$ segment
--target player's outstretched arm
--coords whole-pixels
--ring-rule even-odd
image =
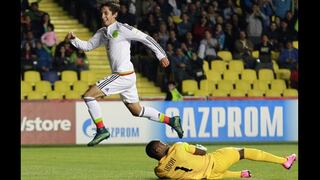
[[[196,149],[194,153],[196,155],[205,155],[207,151],[207,150],[208,149],[203,146],[199,144],[197,144],[196,147]]]
[[[75,36],[74,32],[69,32],[67,36],[68,40],[69,39],[73,46],[84,51],[89,51],[94,49],[98,47],[102,44],[103,38],[102,39],[103,34],[102,29],[99,29],[90,40],[86,41],[81,40]]]

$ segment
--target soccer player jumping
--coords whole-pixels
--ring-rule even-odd
[[[118,0],[114,0],[102,4],[100,8],[102,19],[104,26],[98,30],[90,40],[86,41],[80,40],[73,32],[69,32],[67,36],[71,43],[77,48],[87,51],[92,50],[102,45],[106,47],[110,66],[112,70],[112,74],[99,81],[88,89],[84,95],[84,100],[88,108],[89,113],[97,128],[97,132],[92,141],[88,143],[88,146],[93,146],[98,144],[103,140],[109,138],[110,134],[103,124],[102,114],[101,109],[96,99],[104,96],[108,96],[114,94],[120,94],[122,100],[133,116],[145,117],[151,120],[167,124],[173,128],[178,134],[179,138],[183,138],[183,131],[181,125],[181,121],[179,116],[169,117],[155,109],[147,106],[142,107],[139,103],[139,99],[136,86],[136,76],[133,65],[130,60],[130,49],[131,41],[138,41],[149,47],[155,54],[159,60],[162,67],[169,67],[169,62],[165,52],[155,40],[146,34],[135,28],[126,24],[122,24],[116,20],[120,6]]]
[[[268,162],[280,164],[286,169],[290,169],[296,159],[296,155],[292,154],[286,158],[277,156],[257,149],[247,148],[240,148],[228,147],[219,149],[211,153],[206,153],[207,149],[201,145],[190,145],[186,143],[179,142],[170,147],[169,145],[158,140],[155,140],[148,143],[146,147],[146,152],[148,156],[159,161],[158,165],[154,171],[159,178],[182,179],[211,179],[234,178],[250,178],[251,174],[249,170],[235,171],[228,171],[229,167],[242,159]]]

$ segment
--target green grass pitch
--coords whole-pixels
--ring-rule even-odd
[[[21,146],[21,179],[26,180],[111,180],[136,179],[153,180],[157,179],[153,171],[158,161],[146,157],[144,145],[99,145],[95,147],[88,147],[84,146],[45,147],[27,146]],[[232,166],[229,170],[237,170],[250,169],[253,175],[252,179],[261,180],[282,180],[287,179],[294,180],[298,180],[298,164],[297,160],[290,170],[284,169],[281,165],[269,163],[251,161],[247,160],[243,160]],[[281,156],[285,156],[295,152],[298,156],[298,146],[296,143],[286,144],[244,144],[240,146],[239,144],[205,144],[209,152],[227,146],[256,148]]]

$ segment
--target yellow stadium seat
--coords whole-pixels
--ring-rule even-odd
[[[43,100],[44,98],[44,97],[41,92],[32,91],[27,94],[27,99],[30,100]]]
[[[260,90],[265,91],[270,89],[269,86],[269,82],[267,81],[261,80],[257,80],[253,82],[253,89],[258,90]]]
[[[203,69],[205,73],[208,71],[209,71],[209,63],[208,62],[204,60],[203,63]]]
[[[279,69],[279,67],[276,61],[274,60],[272,60],[273,68],[274,72],[277,72]]]
[[[213,81],[207,80],[209,79],[203,79],[205,80],[201,80],[200,83],[200,90],[204,91],[208,91],[211,92],[214,88],[215,90],[215,86],[217,84]]]
[[[265,92],[265,96],[268,97],[281,97],[281,91],[275,90],[268,90]]]
[[[219,60],[213,60],[215,61],[211,61],[211,70],[214,71],[222,73],[227,69],[226,66],[226,62]]]
[[[284,89],[283,92],[283,97],[298,97],[298,90],[294,89]]]
[[[293,47],[297,49],[300,49],[298,47],[299,45],[298,41],[293,41]]]
[[[269,81],[276,79],[274,78],[274,74],[273,70],[269,69],[260,69],[258,72],[258,76],[259,80],[267,81],[271,82]]]
[[[222,90],[223,90],[229,93],[233,88],[233,83],[232,81],[222,80],[223,81],[219,81],[217,85],[217,89]]]
[[[221,73],[216,71],[210,70],[208,72],[207,70],[206,76],[207,80],[209,80],[215,83],[216,83],[222,79],[221,74]]]
[[[276,72],[275,70],[276,74],[277,79],[279,79],[290,80],[291,74],[291,73],[290,69],[280,68],[282,69],[278,69]]]
[[[70,91],[70,88],[69,83],[62,81],[56,81],[54,84],[54,90],[56,91],[64,94],[65,93],[68,91]]]
[[[220,57],[225,61],[231,61],[233,59],[232,56],[231,52],[229,51],[218,51],[217,56]]]
[[[183,21],[182,20],[180,17],[181,16],[171,16],[174,23],[178,24]]]
[[[21,81],[21,92],[26,93],[28,93],[32,91],[32,87],[31,83],[23,81]]]
[[[217,90],[213,90],[211,93],[211,96],[216,97],[228,97],[229,93],[227,91],[223,90],[215,89]]]
[[[226,70],[225,72],[224,70],[223,76],[223,80],[227,80],[232,82],[235,83],[238,79],[239,81],[239,74],[236,72],[228,70]]]
[[[81,81],[85,81],[86,82],[90,85],[94,84],[96,81],[96,76],[95,72],[91,71],[81,71],[80,74],[80,79]]]
[[[255,50],[256,51],[252,51],[252,57],[257,59],[258,57],[259,59],[259,51]]]
[[[46,99],[51,100],[62,100],[63,98],[63,94],[59,92],[55,91],[50,91],[52,92],[48,92],[46,96]]]
[[[257,74],[255,70],[249,69],[244,69],[241,74],[241,79],[244,80],[248,81],[249,83],[253,83],[253,81],[257,80]]]
[[[264,95],[264,91],[252,89],[250,91],[249,89],[247,93],[248,97],[263,97]]]
[[[251,89],[251,85],[248,81],[244,80],[239,80],[237,81],[236,81],[235,85],[235,89],[239,90],[246,91],[246,92]]]
[[[79,92],[75,91],[69,91],[65,93],[65,98],[68,99],[81,99],[81,94]]]
[[[49,92],[52,91],[51,84],[49,81],[38,81],[37,83],[36,81],[35,87],[35,91],[42,93],[44,95],[45,95]]]
[[[193,95],[196,90],[198,90],[198,88],[197,81],[195,80],[183,80],[182,83],[182,93],[185,94],[189,95]]]
[[[75,81],[73,84],[73,91],[76,91],[80,93],[81,94],[83,94],[88,90],[89,86],[86,82],[82,81]]]
[[[32,83],[30,84],[35,85],[35,82],[37,82],[41,80],[41,76],[39,72],[37,71],[27,71],[25,72],[24,73],[24,81],[27,82]]]
[[[74,85],[72,84],[76,81],[78,81],[77,73],[76,71],[66,70],[64,71],[62,71],[61,76],[61,81],[63,81],[69,83],[69,85]]]
[[[275,51],[271,51],[271,59],[277,60],[279,58],[280,52]]]
[[[194,96],[209,96],[210,95],[210,91],[200,90],[196,90],[194,94]]]
[[[286,85],[285,81],[281,79],[274,79],[276,80],[272,80],[271,83],[271,89],[273,90],[277,90],[282,92],[283,90],[287,88]]]
[[[244,65],[242,60],[233,60],[229,62],[229,70],[232,71],[240,73],[244,70]]]
[[[230,97],[246,97],[246,91],[242,90],[241,90],[233,89],[235,90],[231,90],[230,93]]]

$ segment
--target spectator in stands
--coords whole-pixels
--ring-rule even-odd
[[[68,56],[67,55],[66,51],[65,46],[62,46],[58,49],[56,49],[57,52],[53,59],[53,70],[57,71],[58,72],[62,72],[63,70],[67,70],[72,69],[71,66],[71,58]]]
[[[274,47],[274,49],[278,51],[279,49],[278,40],[280,37],[280,33],[277,27],[275,22],[272,22],[270,26],[267,30],[266,33],[269,38],[270,42]]]
[[[238,11],[235,5],[232,0],[227,0],[227,2],[226,6],[223,10],[223,18],[226,20],[230,20],[233,14],[236,14]]]
[[[270,42],[268,37],[265,33],[261,38],[261,42],[260,43],[256,45],[255,49],[259,51],[259,59],[255,68],[256,68],[257,71],[263,68],[272,69],[273,69],[273,65],[271,57],[271,51],[274,50],[273,46]]]
[[[36,45],[37,39],[34,38],[33,33],[32,31],[28,31],[26,34],[26,38],[22,40],[21,45],[21,47],[24,47],[26,43],[29,43],[30,44],[32,49],[35,49],[36,47]]]
[[[289,41],[291,41],[295,39],[295,37],[294,32],[290,29],[288,28],[288,24],[287,20],[281,20],[281,26],[279,30],[279,41],[280,45],[279,43],[280,48],[282,48],[286,46],[286,42]]]
[[[286,15],[284,19],[286,20],[287,23],[288,21],[288,29],[291,29],[289,30],[294,31],[295,21],[296,23],[297,17],[297,16],[294,17],[292,12],[291,11],[287,11]]]
[[[55,33],[53,24],[49,24],[48,27],[48,32],[45,32],[41,37],[41,41],[51,52],[52,55],[53,53],[52,48],[57,45],[58,45],[58,41],[56,33]]]
[[[247,23],[245,17],[244,19],[244,15],[243,17],[239,17],[237,14],[233,14],[232,16],[231,23],[234,30],[235,31],[238,33],[239,32],[241,32],[239,31],[247,28]]]
[[[176,32],[172,30],[170,30],[169,35],[168,43],[171,43],[174,47],[175,49],[179,48],[181,43],[179,41],[176,36]]]
[[[209,23],[215,25],[216,23],[216,18],[218,15],[215,11],[212,5],[209,5],[207,9],[207,17],[209,21]]]
[[[168,84],[165,101],[181,101],[183,100],[183,96],[181,94],[177,89],[176,83],[172,81],[171,80]]]
[[[163,21],[167,21],[167,19],[168,15],[162,14],[162,10],[160,6],[158,5],[156,6],[155,7],[153,12],[156,20],[156,21],[160,22]]]
[[[141,11],[143,16],[146,16],[151,13],[154,8],[157,4],[156,3],[154,0],[143,0],[141,3]]]
[[[70,59],[72,65],[71,66],[74,70],[78,72],[78,75],[80,75],[80,72],[84,70],[88,70],[89,68],[89,64],[88,59],[84,51],[79,49],[77,49],[77,50],[73,52],[70,58]]]
[[[195,3],[188,3],[188,9],[187,14],[188,14],[190,19],[189,19],[192,24],[195,24],[197,22],[197,18],[200,14],[200,12],[198,8],[197,10]]]
[[[128,5],[126,4],[121,4],[120,7],[120,11],[118,15],[118,21],[124,23],[126,23],[132,26],[136,26],[137,22],[136,24],[136,17],[135,15],[130,13],[129,11],[128,13],[129,8],[128,10]]]
[[[23,47],[22,49],[21,56],[21,68],[22,72],[20,73],[24,74],[24,71],[30,70],[34,70],[37,58],[35,50],[32,46],[30,42],[26,42]]]
[[[267,18],[260,10],[258,5],[256,4],[255,3],[252,7],[252,13],[247,15],[246,19],[248,24],[247,27],[247,31],[248,37],[254,45],[258,44],[263,31],[263,23]]]
[[[33,31],[32,24],[30,16],[29,17],[26,13],[22,13],[20,20],[21,18],[21,24],[22,32],[25,33],[31,31]]]
[[[34,34],[36,38],[40,38],[42,34],[41,33],[41,17],[46,13],[43,11],[39,10],[39,6],[38,2],[32,2],[29,11],[26,12],[26,15],[30,17],[33,29]]]
[[[240,31],[239,35],[239,39],[235,41],[233,56],[234,59],[242,59],[246,68],[254,69],[255,65],[255,60],[252,56],[252,51],[254,47],[253,43],[248,39],[247,40],[245,31]]]
[[[296,70],[298,65],[298,50],[292,46],[294,45],[290,39],[286,44],[286,48],[282,49],[279,56],[278,63],[280,68],[287,68],[291,70]]]
[[[233,28],[232,24],[229,22],[228,21],[225,25],[224,32],[225,30],[225,41],[224,45],[225,45],[224,49],[229,51],[233,52],[235,39],[235,34],[238,34]]]
[[[271,21],[271,17],[274,15],[273,11],[272,7],[273,8],[272,0],[261,0],[259,3],[259,7],[262,13],[268,18],[264,19],[264,29],[268,28],[270,25]]]
[[[292,3],[291,5],[292,1],[293,0],[272,0],[272,4],[275,6],[273,6],[275,13],[275,15],[280,17],[281,19],[285,18],[286,12],[290,10]]]
[[[148,17],[146,21],[142,21],[140,25],[140,28],[143,29],[143,30],[148,32],[148,34],[152,34],[157,32],[158,30],[159,25],[153,13],[149,13],[147,17]]]
[[[51,70],[52,66],[52,56],[50,52],[44,48],[43,44],[39,41],[38,41],[36,45],[36,49],[35,51],[37,56],[37,60],[36,69],[41,72],[47,72]]]
[[[217,39],[213,38],[211,32],[208,30],[206,30],[205,33],[205,38],[201,40],[198,51],[198,54],[199,58],[203,59],[207,61],[208,61],[210,67],[210,65],[212,60],[218,59],[216,51],[219,47],[219,45]]]
[[[196,52],[198,49],[198,45],[194,39],[193,38],[193,34],[191,32],[187,32],[185,36],[185,38],[183,42],[187,47],[189,49],[194,52]]]
[[[204,38],[205,36],[205,31],[210,29],[209,28],[208,22],[206,17],[202,17],[198,23],[196,23],[193,29],[193,31],[194,39],[198,42]]]
[[[169,16],[167,20],[167,27],[168,31],[172,31],[172,30],[176,32],[178,32],[177,26],[174,22],[171,16]]]
[[[171,62],[172,60],[172,71],[174,74],[174,79],[178,84],[178,90],[181,91],[181,84],[182,80],[189,79],[193,79],[190,75],[189,76],[187,72],[188,62],[188,58],[184,55],[182,49],[177,47],[175,55],[173,56]]]
[[[46,13],[42,16],[41,21],[42,26],[41,30],[41,34],[44,34],[45,32],[49,32],[49,26],[52,25],[51,20],[50,22],[50,17],[48,13]]]
[[[187,32],[191,32],[192,30],[192,25],[190,21],[189,20],[189,16],[185,13],[184,12],[181,16],[182,22],[180,22],[177,26],[178,34],[179,38],[184,37]]]
[[[167,29],[167,26],[165,22],[160,22],[159,33],[158,32],[159,38],[159,43],[165,50],[166,46],[166,45],[169,39],[169,33]]]
[[[201,80],[206,78],[205,73],[203,69],[203,59],[199,58],[196,52],[192,52],[191,54],[192,54],[190,58],[188,58],[189,62],[188,61],[187,71],[189,75],[195,79],[198,83],[199,85]]]
[[[157,2],[159,6],[160,8],[161,6],[161,13],[165,21],[167,20],[168,16],[172,15],[173,9],[173,8],[168,2],[168,0],[158,0]]]
[[[214,37],[217,39],[219,47],[218,50],[223,50],[225,47],[225,34],[223,30],[222,31],[222,26],[221,24],[217,24],[215,29],[215,33]]]

